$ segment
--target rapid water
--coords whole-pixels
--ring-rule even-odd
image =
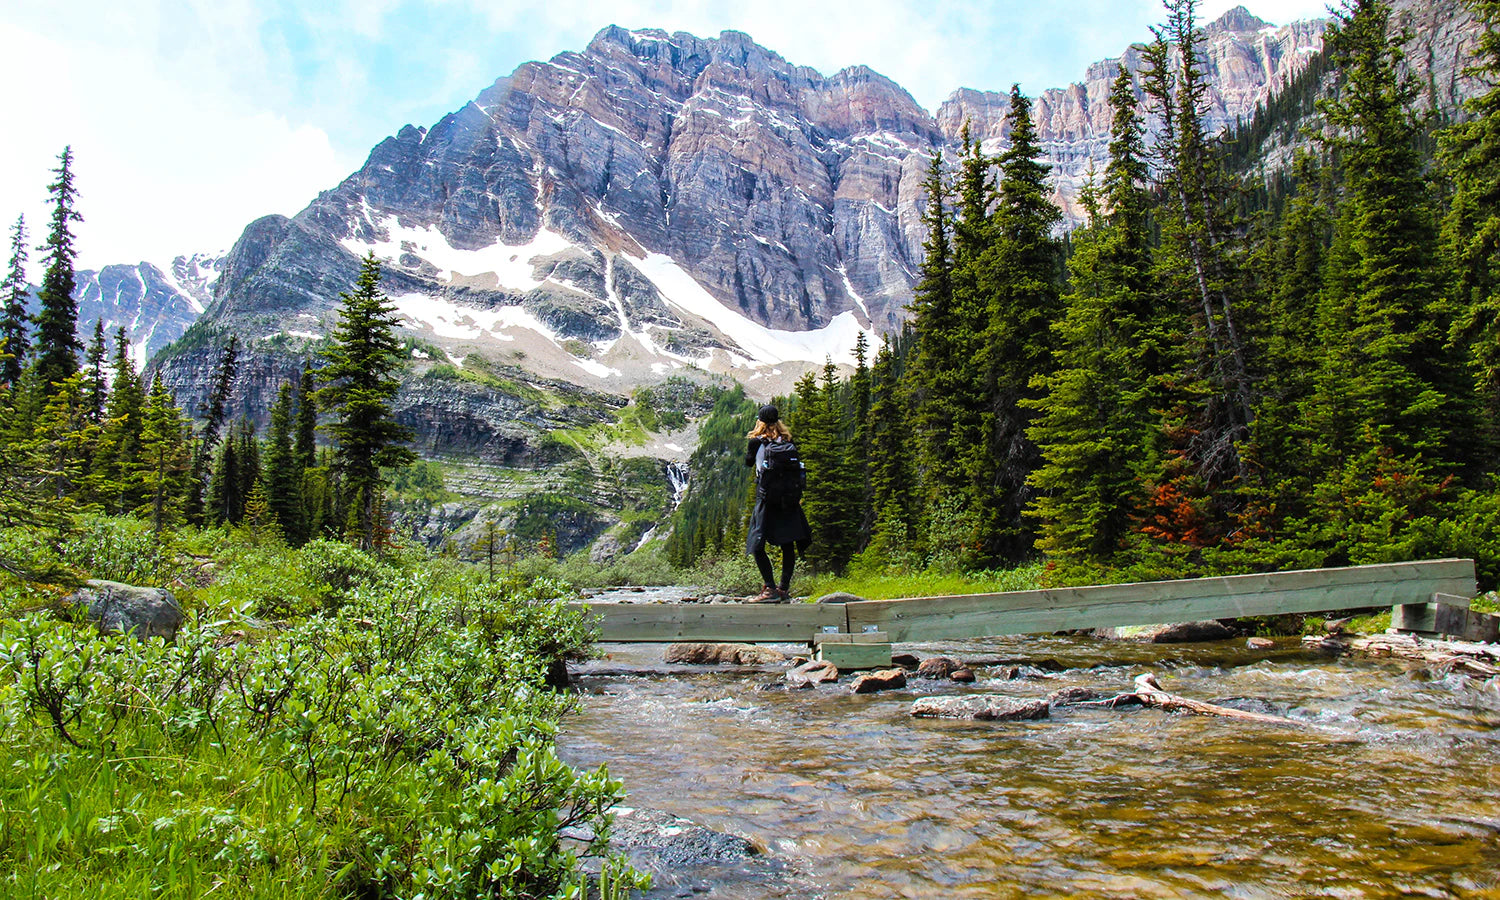
[[[777,867],[775,875],[729,872],[706,883],[665,885],[652,895],[735,898],[1274,897],[1500,897],[1500,683],[1432,675],[1397,663],[1316,657],[1289,641],[1280,651],[1253,653],[1238,645],[1158,646],[1103,642],[1079,636],[900,646],[897,650],[993,661],[975,686],[912,679],[907,690],[856,697],[843,683],[790,692],[756,690],[781,674],[661,666],[662,645],[605,645],[609,657],[575,669],[585,709],[566,724],[560,747],[573,764],[607,766],[626,785],[627,805],[660,809],[753,841]],[[914,696],[982,691],[1030,699],[1070,685],[1122,692],[1141,671],[1155,672],[1166,690],[1196,699],[1248,698],[1255,708],[1285,714],[1306,725],[1285,727],[1140,709],[1055,709],[1051,719],[1021,724],[919,720],[907,715]],[[1003,681],[999,662],[1057,661],[1065,671]]]

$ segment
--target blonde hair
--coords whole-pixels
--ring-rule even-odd
[[[764,439],[773,440],[778,439],[791,440],[791,431],[783,422],[767,423],[758,419],[755,426],[747,435],[747,439]]]

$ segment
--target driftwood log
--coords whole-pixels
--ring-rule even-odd
[[[1342,635],[1304,638],[1305,643],[1314,648],[1339,653],[1354,653],[1377,658],[1395,658],[1420,662],[1440,672],[1453,672],[1486,678],[1500,676],[1500,644],[1429,639],[1407,634],[1381,634],[1372,636]]]
[[[1074,690],[1056,692],[1050,699],[1054,704],[1113,708],[1125,705],[1139,705],[1168,711],[1220,717],[1272,724],[1304,727],[1306,723],[1285,717],[1247,711],[1191,699],[1170,693],[1162,689],[1153,674],[1145,673],[1134,678],[1134,690],[1101,699],[1093,699],[1093,692]]]

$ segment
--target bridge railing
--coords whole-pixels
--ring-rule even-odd
[[[880,631],[896,642],[954,639],[1237,617],[1320,612],[1427,602],[1436,593],[1472,596],[1476,591],[1474,561],[1467,559],[1444,559],[1337,568],[999,593],[830,604],[787,604],[775,605],[668,603],[626,604],[604,603],[578,604],[596,617],[601,642],[731,641],[736,642],[803,642],[830,628],[842,632]]]

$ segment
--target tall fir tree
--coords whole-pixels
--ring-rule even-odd
[[[204,422],[200,433],[194,445],[185,506],[185,519],[192,524],[202,524],[205,520],[205,495],[208,490],[217,449],[228,414],[228,404],[234,388],[238,365],[239,344],[237,336],[231,335],[221,352],[214,374],[213,386],[202,410]]]
[[[1010,93],[1010,147],[1000,158],[999,188],[991,232],[994,242],[982,253],[977,286],[987,301],[983,348],[976,360],[985,377],[986,425],[970,475],[980,551],[985,563],[1018,562],[1030,555],[1035,540],[1033,526],[1023,513],[1034,491],[1027,480],[1039,463],[1038,449],[1027,433],[1034,414],[1027,404],[1038,396],[1033,380],[1045,378],[1052,368],[1053,323],[1060,317],[1061,244],[1053,234],[1062,219],[1061,211],[1049,200],[1048,171],[1031,116],[1031,101],[1015,85]]]
[[[1030,431],[1044,460],[1030,479],[1038,491],[1029,512],[1039,520],[1038,548],[1062,564],[1097,566],[1114,564],[1137,524],[1161,452],[1158,404],[1159,381],[1171,341],[1170,324],[1159,312],[1149,275],[1152,267],[1143,131],[1129,74],[1122,66],[1109,94],[1113,117],[1103,197],[1090,185],[1082,197],[1090,218],[1084,229],[1074,234],[1070,291],[1065,298],[1066,313],[1058,324],[1054,371],[1036,380],[1045,393],[1025,403],[1038,412]]]
[[[96,319],[93,335],[85,355],[85,405],[89,420],[98,425],[103,423],[108,394],[108,377],[106,373],[108,354],[104,325],[102,319]]]
[[[4,304],[0,316],[0,344],[6,355],[0,363],[0,382],[13,388],[19,384],[30,349],[31,318],[27,310],[27,297],[29,288],[26,272],[28,258],[27,233],[24,216],[19,216],[11,230],[11,251],[4,279],[0,284],[0,303]]]
[[[339,320],[323,366],[319,371],[318,405],[333,414],[327,430],[334,440],[336,473],[339,480],[346,538],[366,550],[375,548],[386,531],[383,510],[385,484],[381,469],[407,465],[416,458],[411,450],[400,445],[412,438],[409,430],[395,421],[390,405],[398,389],[404,357],[394,331],[398,321],[393,307],[380,289],[381,268],[373,253],[365,257],[353,291],[341,294]]]
[[[36,362],[41,387],[45,390],[63,381],[79,370],[79,353],[83,348],[76,333],[77,307],[74,292],[76,286],[74,266],[76,251],[73,245],[72,224],[83,220],[76,210],[77,190],[73,183],[71,147],[65,147],[60,156],[55,180],[48,188],[53,209],[48,237],[43,247],[45,271],[39,295],[39,310],[36,316]]]
[[[122,325],[116,332],[110,393],[106,402],[104,421],[97,447],[89,467],[88,499],[101,505],[105,512],[118,515],[127,513],[140,506],[128,476],[136,467],[140,452],[145,402],[145,392],[130,356],[130,344]]]
[[[303,503],[301,488],[304,469],[296,455],[292,433],[292,411],[294,396],[292,385],[284,383],[279,390],[276,402],[271,406],[269,427],[263,458],[263,482],[268,510],[286,541],[293,546],[300,546],[306,539]]]
[[[316,396],[316,381],[314,371],[310,362],[304,365],[297,387],[297,395],[294,451],[298,467],[305,470],[317,466],[316,430],[318,415]]]
[[[146,517],[157,535],[182,522],[190,469],[189,426],[175,400],[165,387],[161,375],[156,374],[144,409],[140,442],[141,450],[131,476],[135,484],[134,492],[142,501],[137,513]]]

